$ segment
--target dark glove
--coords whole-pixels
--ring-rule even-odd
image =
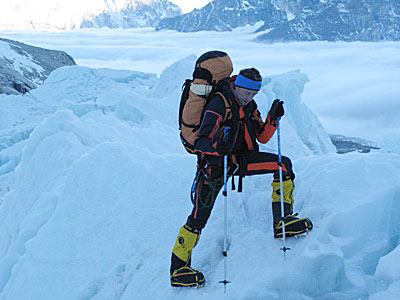
[[[230,154],[230,145],[227,141],[221,140],[220,139],[217,143],[216,147],[216,151],[217,151],[219,155],[224,156]]]
[[[271,121],[275,121],[279,118],[277,117],[282,117],[284,114],[283,101],[276,99],[278,100],[274,100],[274,101],[269,112],[270,120]]]

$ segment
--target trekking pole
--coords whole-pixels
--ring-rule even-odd
[[[226,285],[231,282],[227,280],[227,228],[227,192],[228,170],[228,155],[224,155],[224,188],[223,192],[224,200],[224,246],[223,253],[222,253],[224,257],[224,280],[219,282],[224,284],[224,293],[226,293]],[[230,128],[230,127],[225,127],[224,130],[224,141],[227,137],[228,132]]]
[[[286,260],[286,251],[291,249],[287,247],[286,246],[286,234],[285,230],[284,211],[284,194],[283,185],[282,164],[282,157],[281,153],[280,136],[280,118],[282,117],[278,117],[277,122],[277,129],[278,149],[278,162],[279,170],[280,190],[280,194],[281,214],[282,227],[283,247],[279,250],[282,250],[284,254],[284,260]]]

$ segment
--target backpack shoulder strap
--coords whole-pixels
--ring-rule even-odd
[[[182,120],[183,110],[189,95],[190,86],[193,81],[193,80],[186,79],[183,85],[182,86],[182,92],[179,110],[178,125],[179,123],[179,130],[181,130]]]
[[[230,100],[228,100],[226,96],[221,92],[218,92],[214,94],[217,95],[218,95],[223,99],[225,106],[225,114],[223,119],[223,123],[224,122],[232,118],[232,106]]]

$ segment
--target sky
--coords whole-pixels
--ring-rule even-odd
[[[184,13],[188,13],[189,12],[196,8],[199,9],[206,5],[207,4],[213,0],[168,0],[180,6]]]

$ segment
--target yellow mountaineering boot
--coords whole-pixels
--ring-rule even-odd
[[[294,189],[295,187],[293,181],[290,176],[285,176],[282,183],[284,192],[284,214],[285,232],[285,236],[288,237],[295,236],[312,230],[313,226],[312,222],[307,218],[298,218],[297,214],[293,215],[294,193]],[[281,200],[280,185],[279,179],[275,178],[272,184],[273,189],[272,198],[272,208],[274,223],[274,238],[282,238],[283,235],[282,230]]]
[[[313,225],[310,219],[306,218],[298,218],[297,213],[294,215],[289,215],[284,218],[285,230],[285,236],[287,237],[291,237],[305,233],[313,229]],[[275,226],[274,235],[275,238],[282,238],[283,235],[282,230],[282,221],[278,221],[280,222]]]
[[[171,265],[170,274],[171,272],[171,285],[175,287],[191,287],[196,286],[198,287],[204,285],[205,281],[204,275],[199,271],[195,270],[190,267],[191,261],[192,250],[196,245],[200,237],[200,231],[196,229],[193,229],[187,225],[181,227],[179,234],[177,238],[172,252]]]
[[[284,176],[282,184],[284,192],[284,216],[290,215],[293,213],[294,195],[294,189],[295,187],[292,179],[288,175],[286,179]],[[278,223],[281,218],[281,200],[280,185],[279,178],[277,179],[275,178],[271,184],[273,188],[272,197],[272,206],[274,222],[274,226]]]

